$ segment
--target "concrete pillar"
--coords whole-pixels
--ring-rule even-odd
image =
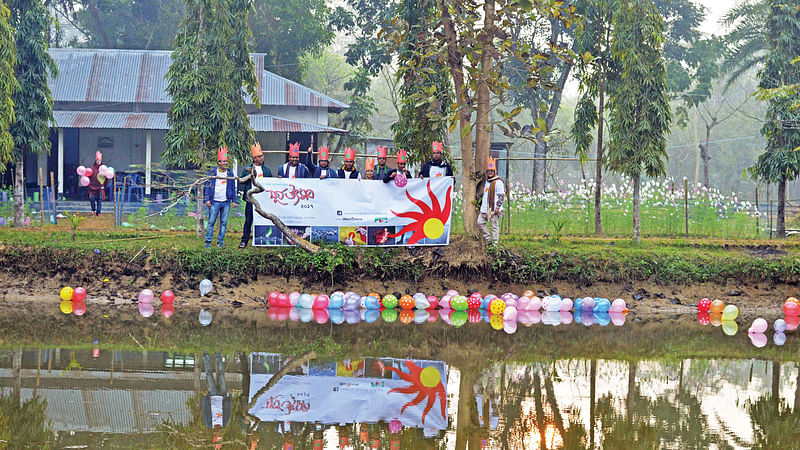
[[[64,173],[64,133],[63,129],[59,128],[58,131],[58,175],[57,173],[58,181],[58,193],[63,195]]]
[[[146,169],[145,190],[145,195],[150,197],[151,191],[151,176],[152,154],[152,131],[147,129],[146,134],[146,158],[145,165]]]

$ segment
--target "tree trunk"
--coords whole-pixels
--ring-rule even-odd
[[[534,160],[533,179],[533,183],[534,191],[538,193],[544,193],[546,190],[546,160],[540,159]],[[547,156],[547,144],[544,140],[545,133],[540,131],[537,135],[537,141],[535,145],[534,157],[539,158],[543,158]]]
[[[776,227],[777,237],[782,239],[786,237],[785,222],[785,214],[786,192],[786,185],[787,183],[785,179],[779,180],[778,191],[777,222]]]
[[[463,226],[465,234],[477,238],[478,234],[477,225],[477,209],[473,201],[477,193],[477,181],[481,179],[475,175],[476,171],[470,120],[471,116],[468,106],[470,102],[465,81],[463,62],[463,54],[459,49],[458,36],[447,6],[443,2],[441,15],[448,51],[447,61],[453,80],[456,104],[459,108],[459,127],[461,134],[462,168],[462,196],[463,200],[462,209]]]
[[[490,0],[484,2],[484,17],[483,32],[478,35],[478,45],[482,46],[481,59],[481,73],[477,82],[476,91],[475,147],[473,172],[475,176],[471,183],[474,187],[476,201],[480,201],[477,186],[484,170],[487,159],[490,153],[491,140],[490,105],[490,90],[487,82],[493,62],[493,46],[492,41],[493,37],[491,31],[493,29],[495,20],[494,1]],[[472,208],[471,227],[476,228],[475,208]],[[464,199],[471,198],[465,195]]]
[[[19,157],[16,161],[14,188],[14,227],[22,227],[24,223],[25,219],[24,209],[25,197],[24,161],[24,157]]]
[[[633,415],[633,404],[635,396],[636,388],[636,376],[638,365],[638,361],[629,361],[628,366],[629,371],[628,374],[628,390],[626,400],[626,419],[628,423],[632,423]]]
[[[703,185],[709,188],[709,163],[710,159],[709,152],[710,138],[711,132],[713,128],[717,123],[717,119],[713,118],[710,124],[706,124],[706,134],[705,143],[700,146],[700,156],[702,161],[703,167]]]
[[[780,385],[781,363],[773,360],[772,363],[772,368],[771,391],[772,399],[774,407],[777,411],[779,408],[781,403],[780,392]]]
[[[640,175],[636,174],[633,178],[633,239],[634,243],[640,243],[641,238],[640,237]]]
[[[601,209],[602,181],[603,140],[604,136],[604,101],[606,80],[604,75],[601,72],[599,90],[598,121],[596,160],[596,165],[594,203],[595,217],[594,216],[595,236],[603,236]]]
[[[198,237],[204,237],[203,215],[204,217],[203,200],[203,187],[198,185],[197,189],[196,212],[196,233]]]
[[[592,359],[590,363],[590,421],[589,425],[590,441],[590,448],[595,448],[594,444],[595,442],[595,407],[596,387],[597,359]]]
[[[479,430],[478,422],[477,406],[474,391],[474,385],[478,381],[481,371],[473,367],[460,369],[460,375],[461,375],[458,394],[456,437],[455,449],[462,450],[469,448],[469,442],[480,438],[480,436],[473,436],[474,432]]]

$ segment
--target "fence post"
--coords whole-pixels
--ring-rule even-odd
[[[507,205],[506,209],[507,217],[507,228],[506,233],[511,233],[511,204],[510,199],[511,195],[510,170],[510,144],[506,144],[506,172],[505,176],[506,182],[506,191]]]
[[[50,177],[51,195],[50,199],[53,212],[52,220],[52,224],[57,224],[57,220],[56,197],[56,192],[57,186],[55,185],[54,172],[50,170]]]
[[[760,222],[759,214],[760,216],[759,207],[759,199],[758,184],[756,184],[755,189],[755,194],[756,216],[756,238],[758,237],[760,226],[759,222]]]
[[[40,206],[40,210],[41,222],[40,227],[44,227],[44,207],[43,184],[43,174],[42,169],[43,168],[39,167],[39,180]]]
[[[769,226],[770,230],[769,234],[769,238],[772,239],[773,230],[772,217],[772,200],[769,200]]]
[[[685,224],[685,237],[688,238],[689,236],[689,230],[688,207],[688,180],[684,178],[684,202]]]

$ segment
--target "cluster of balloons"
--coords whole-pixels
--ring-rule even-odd
[[[795,317],[800,316],[800,300],[794,297],[790,297],[785,300],[782,308],[785,315]]]
[[[113,179],[115,175],[115,169],[112,167],[104,165],[100,165],[98,169],[98,173],[97,177],[98,181],[102,184],[108,179]],[[76,170],[77,173],[80,177],[80,185],[84,187],[88,186],[90,183],[90,178],[94,173],[92,168],[87,168],[83,166],[78,166]]]
[[[617,326],[623,326],[626,320],[626,315],[620,312],[616,313],[584,312],[578,311],[574,313],[562,311],[519,311],[514,319],[506,314],[494,314],[486,310],[476,310],[460,311],[449,309],[435,309],[422,310],[385,308],[381,309],[357,309],[353,310],[331,309],[315,309],[295,307],[275,306],[268,309],[268,318],[278,321],[288,321],[315,322],[319,324],[330,322],[336,324],[355,324],[362,322],[373,323],[380,319],[388,323],[400,322],[406,324],[434,323],[440,320],[451,326],[460,327],[468,323],[488,322],[495,330],[502,330],[509,334],[515,333],[519,324],[529,327],[539,323],[555,326],[563,324],[580,323],[587,327],[595,324],[606,326],[612,323]]]
[[[784,301],[782,309],[785,315],[784,319],[778,319],[773,322],[773,344],[780,346],[784,345],[786,341],[786,331],[792,331],[800,328],[800,300],[794,297],[789,297]],[[760,348],[766,346],[768,340],[766,334],[769,326],[767,321],[762,318],[756,318],[748,330],[748,335],[753,345]]]
[[[153,301],[155,296],[153,291],[149,289],[143,289],[138,296],[138,308],[141,315],[146,318],[151,317],[154,313]],[[174,314],[174,304],[175,294],[170,290],[164,290],[161,295],[161,312],[163,316],[169,318]]]
[[[707,298],[703,298],[698,303],[698,312],[697,316],[698,322],[704,325],[712,324],[714,326],[721,326],[724,334],[730,336],[734,336],[738,331],[738,325],[735,321],[739,313],[738,307],[734,305],[727,305],[721,300],[711,300]]]
[[[67,286],[62,288],[59,295],[61,299],[60,308],[61,312],[65,314],[74,314],[80,316],[82,316],[86,311],[85,299],[87,294],[86,290],[82,287],[78,287],[74,289],[71,287]]]

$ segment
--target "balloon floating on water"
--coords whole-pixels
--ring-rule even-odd
[[[212,316],[210,312],[202,308],[199,314],[199,321],[202,326],[207,326],[211,323],[212,319]]]
[[[161,295],[161,299],[162,303],[167,304],[172,304],[175,298],[175,297],[174,293],[170,290],[164,290]]]
[[[69,287],[65,287],[61,289],[60,294],[60,298],[64,301],[72,301],[73,292],[73,288]]]
[[[199,287],[201,295],[202,296],[204,296],[210,292],[212,288],[212,283],[209,279],[205,279],[200,282]]]
[[[73,290],[72,295],[72,301],[82,302],[85,300],[87,293],[84,287],[78,287]]]
[[[768,324],[766,320],[762,318],[757,318],[753,323],[747,332],[750,334],[764,333],[768,329]]]
[[[726,305],[722,312],[722,321],[731,321],[736,319],[739,313],[738,308],[734,305]]]
[[[144,289],[139,293],[138,300],[139,303],[148,304],[152,303],[152,302],[154,298],[154,294],[152,290],[148,289]]]

